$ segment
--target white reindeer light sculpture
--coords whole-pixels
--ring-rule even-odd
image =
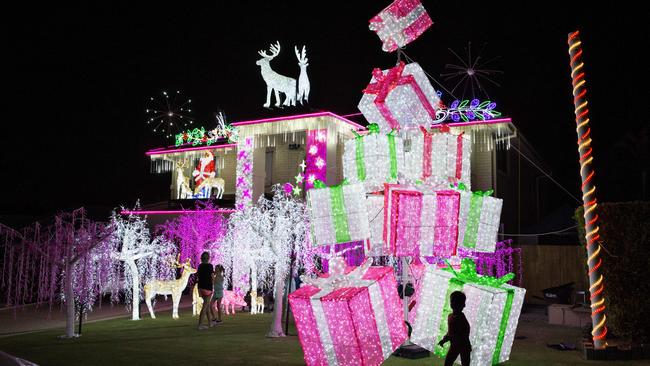
[[[190,257],[183,265],[178,262],[180,255],[179,255],[174,264],[178,268],[182,268],[183,270],[181,277],[179,279],[166,281],[158,280],[151,281],[144,286],[145,301],[149,310],[151,317],[155,319],[156,318],[154,313],[151,301],[156,295],[172,295],[173,305],[173,319],[179,319],[178,309],[182,293],[186,286],[190,275],[197,272],[197,269],[192,268]]]
[[[300,73],[298,81],[298,87],[297,100],[303,105],[303,101],[308,102],[309,95],[310,89],[310,84],[307,73],[308,59],[306,56],[306,49],[304,45],[301,52],[299,52],[298,48],[294,46],[295,53],[298,60],[298,64],[300,68]]]
[[[271,44],[269,49],[271,53],[269,56],[266,51],[262,50],[258,51],[259,55],[263,57],[255,63],[261,67],[261,74],[267,86],[267,95],[266,102],[263,106],[267,108],[270,107],[270,100],[272,91],[274,92],[276,101],[275,107],[281,107],[280,93],[285,94],[284,106],[295,106],[296,98],[296,80],[292,78],[279,74],[272,70],[270,66],[270,61],[280,53],[281,48],[278,40],[275,44]]]
[[[184,170],[186,168],[188,163],[187,160],[183,160],[176,163],[176,174],[177,172],[176,181],[176,187],[178,194],[178,199],[184,199],[192,197],[192,192],[189,186],[189,177],[185,177]]]

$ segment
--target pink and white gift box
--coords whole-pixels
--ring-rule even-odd
[[[369,85],[364,89],[364,93],[358,107],[367,120],[378,124],[382,132],[387,133],[394,129],[411,128],[423,125],[428,126],[436,121],[436,112],[439,108],[440,99],[421,67],[416,63],[405,64],[401,61],[397,66],[386,70],[374,69],[372,78]]]
[[[304,278],[305,283],[309,283],[289,295],[289,301],[296,325],[306,364],[311,365],[379,365],[393,353],[407,338],[407,332],[403,319],[401,304],[397,291],[397,286],[392,267],[370,267],[372,260],[367,260],[364,264],[345,274],[330,273],[328,277],[321,277],[314,279]]]
[[[391,4],[370,20],[369,28],[377,33],[383,43],[382,49],[387,52],[392,52],[402,47],[418,38],[421,34],[433,24],[431,19],[419,0],[396,0]]]
[[[443,190],[428,192],[424,192],[417,188],[394,184],[385,184],[384,209],[384,226],[383,237],[389,253],[398,256],[437,256],[446,257],[455,255],[458,243],[458,228],[459,192],[452,190]]]
[[[470,189],[471,183],[471,140],[463,134],[455,135],[447,132],[433,133],[422,128],[416,131],[412,131],[407,135],[410,139],[410,150],[405,153],[405,175],[407,179],[414,181],[420,180],[424,182],[431,180],[440,180],[451,183],[462,183]]]

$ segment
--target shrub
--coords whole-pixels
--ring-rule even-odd
[[[614,335],[629,338],[633,341],[646,342],[650,341],[650,281],[649,277],[650,269],[650,202],[640,201],[618,203],[605,203],[598,205],[599,223],[603,250],[601,254],[603,261],[601,272],[605,279],[605,295],[607,307],[606,311],[608,328]],[[583,208],[579,207],[576,211],[575,217],[578,224],[579,236],[586,254]]]

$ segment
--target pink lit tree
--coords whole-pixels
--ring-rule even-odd
[[[198,203],[195,211],[184,214],[157,227],[157,231],[161,233],[166,239],[177,244],[181,263],[185,262],[187,258],[197,265],[200,263],[200,257],[203,251],[208,251],[211,255],[211,262],[214,264],[224,264],[224,255],[221,242],[226,230],[227,226],[226,222],[222,214],[215,213],[216,206],[212,202]]]
[[[51,309],[57,300],[61,299],[66,309],[66,332],[64,337],[74,337],[75,304],[79,305],[80,314],[90,309],[98,297],[109,288],[112,281],[110,246],[111,226],[87,219],[85,209],[81,208],[69,213],[62,213],[56,216],[53,224],[44,228],[37,222],[19,231],[0,225],[0,233],[4,238],[2,277],[0,288],[8,306],[17,306],[29,303],[48,303]]]

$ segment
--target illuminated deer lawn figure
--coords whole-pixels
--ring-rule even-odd
[[[187,160],[184,160],[176,163],[176,171],[177,175],[176,180],[176,186],[178,194],[178,199],[192,198],[192,192],[189,185],[189,177],[185,177],[184,170],[187,166],[188,163]]]
[[[308,59],[306,56],[306,50],[304,45],[301,52],[299,52],[298,48],[294,46],[295,53],[298,60],[298,64],[301,70],[299,75],[298,84],[297,100],[303,105],[303,101],[308,102],[309,95],[310,89],[310,84],[307,73]]]
[[[255,63],[261,67],[261,74],[267,86],[267,97],[264,107],[268,108],[270,105],[271,92],[274,91],[276,102],[275,107],[281,107],[280,93],[284,93],[285,97],[284,106],[295,106],[296,98],[296,80],[292,78],[279,74],[272,70],[270,66],[270,61],[280,53],[280,46],[279,41],[274,44],[271,44],[269,49],[272,54],[267,54],[267,52],[263,50],[258,51],[259,55],[263,57]]]
[[[251,291],[251,314],[252,314],[264,313],[265,303],[264,305],[264,300],[263,296],[257,296],[257,292],[253,291]]]
[[[181,277],[175,280],[155,280],[148,283],[144,286],[145,301],[149,310],[151,317],[155,319],[156,318],[154,313],[151,301],[156,295],[172,295],[173,307],[173,312],[172,316],[174,319],[178,319],[178,309],[182,293],[186,286],[190,275],[198,271],[191,266],[191,260],[189,257],[186,262],[181,265],[178,261],[181,255],[179,255],[174,264],[176,268],[182,268],[183,270]]]
[[[210,177],[203,180],[200,185],[197,186],[194,191],[194,194],[198,194],[203,187],[208,187],[208,198],[211,196],[212,188],[216,188],[217,192],[215,196],[217,199],[221,199],[223,195],[225,183],[224,179],[219,177]]]

